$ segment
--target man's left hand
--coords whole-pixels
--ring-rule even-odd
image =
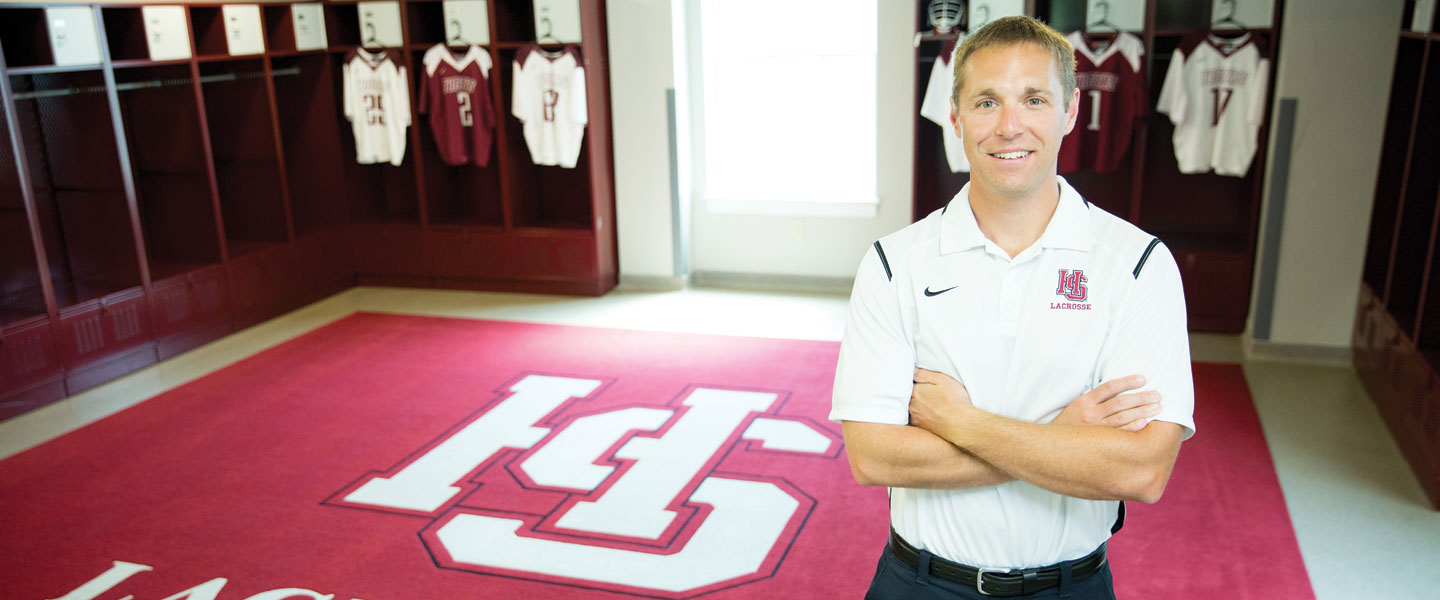
[[[943,373],[917,368],[913,376],[914,386],[909,404],[910,424],[944,437],[945,429],[958,423],[964,417],[965,411],[973,409],[968,392],[962,384],[953,378]]]

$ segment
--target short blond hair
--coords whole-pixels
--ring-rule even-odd
[[[964,66],[976,51],[993,46],[1006,46],[1027,43],[1035,44],[1050,53],[1058,66],[1064,101],[1063,105],[1067,110],[1076,85],[1074,48],[1067,39],[1057,31],[1044,23],[1028,16],[1011,16],[998,19],[987,24],[967,38],[955,51],[951,61],[953,72],[952,107],[958,107],[959,95],[963,85]]]

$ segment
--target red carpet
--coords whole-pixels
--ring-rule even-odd
[[[1217,599],[1236,600],[1310,600],[1315,597],[1300,552],[1270,454],[1242,372],[1239,365],[1195,363],[1193,371],[1196,395],[1196,435],[1184,443],[1162,501],[1152,505],[1129,503],[1126,527],[1109,543],[1118,598],[1185,600]]]
[[[825,420],[838,344],[369,314],[360,313],[0,463],[0,599],[123,600],[278,600],[289,598],[388,600],[476,598],[774,598],[850,598],[862,595],[886,535],[884,491],[852,484],[836,426]],[[1313,598],[1271,464],[1238,367],[1198,365],[1199,435],[1186,445],[1164,502],[1135,508],[1112,553],[1121,598]]]

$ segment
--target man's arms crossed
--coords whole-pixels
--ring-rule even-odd
[[[854,477],[860,484],[916,488],[968,488],[999,484],[1017,478],[1004,470],[943,438],[920,427],[843,420],[842,426]],[[1143,427],[1146,418],[1159,412],[1159,396],[1154,392],[1122,393],[1143,385],[1143,378],[1127,377],[1107,382],[1076,399],[1050,424],[1058,426],[1122,428],[1117,430],[1135,431]],[[916,370],[915,395],[965,394],[964,388],[956,381],[938,373]]]
[[[928,431],[914,426],[848,421],[842,421],[842,431],[854,478],[859,484],[893,487],[947,489],[990,486],[1014,479],[997,468]]]
[[[909,405],[912,424],[941,438],[1010,476],[1066,496],[1098,500],[1120,500],[1153,503],[1159,499],[1170,476],[1185,430],[1181,425],[1156,420],[1144,426],[1144,418],[1130,421],[1125,428],[1096,426],[1094,422],[1077,424],[1063,416],[1048,424],[1034,424],[1004,417],[973,408],[963,386],[943,374],[917,370],[915,392]],[[1156,404],[1116,413],[1121,420],[1137,414],[1159,412]],[[1118,396],[1112,402],[1132,396],[1145,397],[1153,392]]]
[[[1159,500],[1167,483],[1181,444],[1184,428],[1174,423],[1154,421],[1138,432],[1091,426],[1040,425],[1007,418],[973,409],[974,415],[955,422],[944,431],[945,439],[971,452],[1014,477],[1063,495],[1096,500],[1119,500],[1152,503]]]

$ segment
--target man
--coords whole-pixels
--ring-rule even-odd
[[[1114,598],[1104,544],[1123,518],[1123,501],[1155,502],[1161,496],[1183,439],[1193,434],[1193,392],[1181,281],[1174,259],[1160,241],[1087,202],[1056,174],[1059,144],[1076,123],[1078,103],[1072,47],[1057,32],[1027,16],[996,20],[970,36],[956,52],[952,121],[971,165],[971,180],[944,209],[874,244],[859,266],[836,377],[832,419],[840,422],[857,482],[890,487],[891,535],[870,589],[870,598],[981,598],[993,596]]]

